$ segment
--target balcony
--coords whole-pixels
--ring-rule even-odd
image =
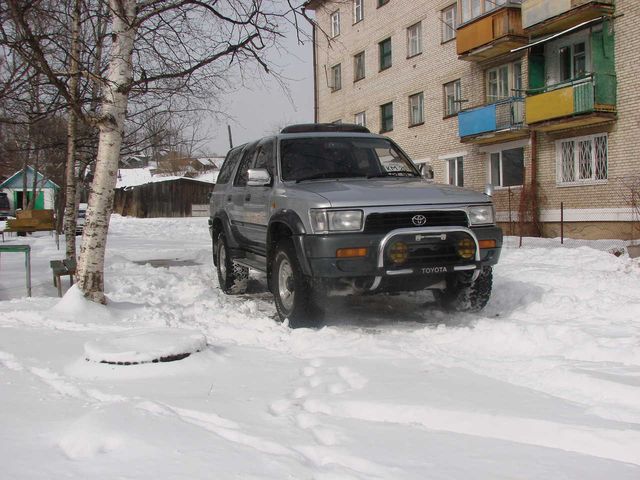
[[[484,106],[462,111],[458,114],[459,135],[463,143],[482,144],[509,141],[525,137],[529,134],[524,124],[524,98],[515,97]]]
[[[476,62],[490,59],[509,52],[512,49],[527,44],[527,38],[524,34],[522,27],[520,6],[513,6],[509,5],[493,10],[458,27],[457,32],[457,52],[459,59]]]
[[[616,75],[596,73],[569,82],[540,89],[540,93],[530,90],[525,102],[526,114],[526,123],[533,129],[546,132],[564,130],[616,121]]]
[[[556,33],[581,23],[607,15],[613,15],[615,8],[615,0],[524,0],[522,7],[522,23],[525,33],[533,37]]]

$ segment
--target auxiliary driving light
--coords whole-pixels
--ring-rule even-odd
[[[389,250],[388,255],[392,262],[398,265],[404,263],[408,258],[408,248],[406,244],[402,242],[396,242],[391,245]]]
[[[468,260],[474,257],[476,248],[475,243],[472,239],[467,237],[459,241],[457,246],[458,248],[458,254],[463,260]]]

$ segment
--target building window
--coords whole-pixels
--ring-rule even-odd
[[[564,46],[559,49],[559,68],[560,82],[563,82],[584,76],[587,71],[587,64],[586,45],[584,41],[570,45]]]
[[[521,146],[520,148],[508,149],[490,154],[489,171],[489,182],[494,186],[504,187],[513,186],[519,186],[523,184],[524,178],[524,150]]]
[[[442,28],[442,43],[452,40],[456,37],[457,17],[457,9],[456,3],[446,8],[441,12]]]
[[[463,157],[454,157],[446,160],[447,164],[447,178],[448,184],[463,187],[464,185],[463,163],[464,163]]]
[[[392,66],[392,51],[391,38],[388,38],[379,43],[379,67],[380,71],[384,70]]]
[[[508,0],[460,0],[462,17],[462,23],[467,22],[484,14],[490,11],[500,7],[506,4]],[[523,0],[509,0],[510,3],[515,3],[520,4]]]
[[[444,85],[444,97],[445,103],[444,108],[445,116],[451,116],[456,114],[460,111],[461,97],[461,83],[459,79],[455,81],[451,82]]]
[[[382,6],[387,4],[390,1],[388,0],[378,0],[377,3],[378,7],[382,7]]]
[[[608,140],[607,133],[589,136],[560,140],[556,142],[557,168],[557,180],[559,184],[585,184],[606,181],[608,177]]]
[[[340,33],[340,12],[341,11],[337,10],[330,15],[331,31],[331,37],[335,37],[339,35]]]
[[[410,126],[421,124],[424,122],[424,96],[422,92],[414,95],[409,96],[409,122]]]
[[[354,56],[354,82],[365,78],[365,52],[360,52]]]
[[[360,22],[364,17],[363,4],[363,0],[353,0],[353,22],[354,24]]]
[[[381,123],[380,132],[382,133],[387,132],[393,130],[393,103],[391,102],[380,106],[380,113]]]
[[[421,22],[419,22],[407,28],[407,57],[411,57],[420,54],[422,51],[422,43],[421,39],[422,35]]]
[[[331,68],[331,87],[332,91],[336,91],[341,89],[341,64],[338,64],[332,67]]]
[[[507,64],[487,70],[486,75],[486,81],[487,103],[494,103],[514,96],[518,96],[522,94],[522,63],[519,61],[509,64]]]
[[[356,113],[354,116],[354,124],[362,126],[366,126],[366,114],[363,110],[363,112]]]

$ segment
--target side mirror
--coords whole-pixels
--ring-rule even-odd
[[[419,168],[420,174],[421,172],[422,177],[428,180],[433,180],[434,178],[434,172],[432,167],[430,164],[422,163],[424,164],[420,164]]]
[[[486,195],[491,197],[493,195],[494,191],[494,187],[491,183],[487,183],[485,186],[485,192],[484,192]]]
[[[248,173],[247,186],[266,186],[271,184],[271,176],[268,171],[268,170],[260,168],[261,169],[249,169]]]

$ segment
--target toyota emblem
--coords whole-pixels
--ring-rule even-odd
[[[426,216],[422,215],[416,215],[412,217],[412,223],[417,226],[422,226],[426,224],[427,220]]]

